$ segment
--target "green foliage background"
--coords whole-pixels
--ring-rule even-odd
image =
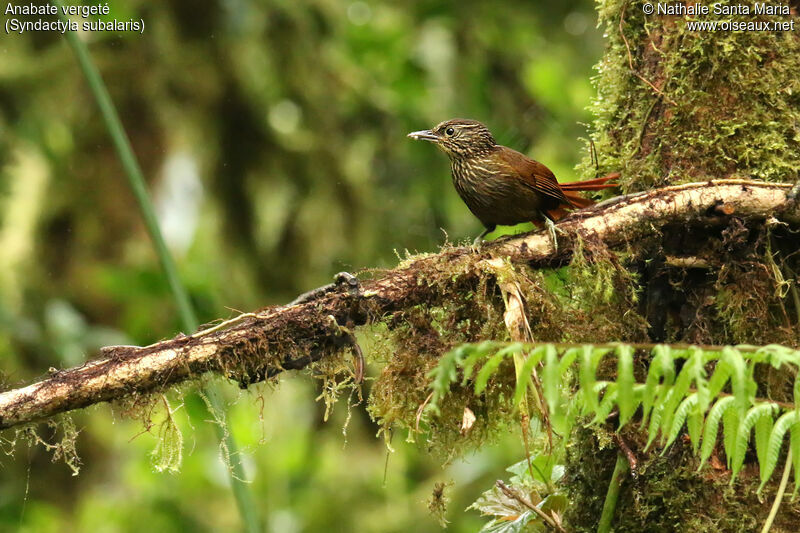
[[[109,18],[145,20],[145,34],[84,34],[120,113],[161,212],[163,228],[203,321],[286,301],[303,290],[328,282],[336,271],[395,265],[397,250],[434,251],[445,239],[468,240],[481,229],[451,189],[446,158],[431,147],[406,140],[406,133],[458,115],[486,121],[499,141],[546,162],[563,181],[575,179],[574,165],[583,157],[592,70],[603,49],[591,2],[480,3],[359,1],[169,2],[112,2]],[[28,382],[52,367],[74,366],[106,344],[145,344],[174,335],[180,329],[177,314],[107,134],[71,52],[58,34],[3,35],[0,45],[0,366],[5,388]],[[341,434],[348,410],[342,401],[325,424],[317,384],[307,379],[285,379],[278,389],[226,387],[231,429],[243,447],[248,475],[268,531],[438,531],[425,503],[436,481],[453,481],[450,531],[477,531],[485,520],[463,509],[521,456],[518,434],[444,468],[419,445],[394,440],[385,471],[386,449],[362,406],[353,408],[346,438]],[[178,473],[156,472],[151,454],[158,441],[158,425],[143,433],[141,423],[124,417],[125,407],[98,406],[77,415],[80,477],[39,446],[30,448],[0,433],[4,454],[0,455],[0,531],[225,531],[240,525],[213,431],[198,396],[171,394],[170,401],[184,435],[182,467]]]

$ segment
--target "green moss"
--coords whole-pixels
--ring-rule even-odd
[[[773,181],[788,181],[800,171],[800,52],[800,39],[796,32],[710,32],[688,31],[684,17],[645,16],[639,7],[617,0],[601,0],[598,5],[601,25],[605,28],[608,46],[594,81],[599,93],[591,108],[595,117],[592,135],[603,171],[621,171],[623,187],[626,191],[644,190],[663,185],[715,178],[750,177]],[[754,17],[718,16],[720,20],[773,20],[777,17]],[[592,174],[595,170],[588,159],[578,166],[584,175]],[[696,20],[714,20],[713,15]],[[631,66],[641,78],[631,75]]]
[[[621,171],[624,192],[646,190],[665,185],[721,178],[744,177],[775,181],[795,180],[800,170],[800,36],[795,32],[690,32],[686,26],[687,17],[645,16],[640,6],[619,0],[598,1],[599,21],[606,31],[607,47],[594,79],[598,94],[591,108],[595,117],[592,136],[603,172]],[[800,345],[795,305],[787,296],[787,278],[798,269],[798,236],[787,229],[771,235],[760,222],[731,219],[721,226],[664,227],[664,238],[636,243],[636,252],[624,266],[634,274],[630,283],[641,291],[628,299],[649,322],[649,335],[656,341],[718,344],[741,343]],[[690,449],[678,443],[663,456],[642,453],[641,436],[631,430],[629,438],[640,463],[638,478],[625,480],[614,522],[615,531],[751,531],[759,529],[770,506],[756,500],[757,477],[753,468],[746,470],[734,490],[727,489],[728,472],[709,468],[698,474]],[[594,531],[618,450],[600,430],[577,429],[568,448],[567,473],[571,503],[566,522],[577,531]],[[773,531],[796,531],[796,509],[783,507]],[[607,280],[597,286],[608,287],[608,262],[605,267],[575,268],[573,275]],[[769,374],[763,378],[771,394],[786,395],[786,380]],[[603,309],[606,293],[597,289],[581,295],[597,309]],[[670,257],[702,259],[703,267],[688,268],[670,261]],[[742,17],[708,15],[697,20],[746,20]],[[578,167],[583,175],[596,173],[588,158]]]
[[[465,273],[462,265],[445,263],[432,267],[431,275],[420,273],[421,284],[437,283],[435,299],[383,318],[375,334],[383,339],[374,344],[380,348],[372,354],[385,364],[371,391],[369,402],[370,413],[386,431],[392,428],[406,430],[409,440],[416,440],[421,433],[432,451],[449,458],[490,441],[498,433],[521,424],[513,402],[515,375],[512,360],[505,361],[491,379],[485,392],[476,397],[471,383],[451,387],[451,392],[440,406],[441,414],[435,417],[420,414],[430,392],[429,372],[436,367],[441,356],[459,344],[488,340],[509,340],[503,317],[505,309],[498,283],[511,283],[520,288],[525,300],[526,313],[534,339],[538,341],[646,340],[646,323],[631,307],[635,305],[637,290],[636,277],[623,267],[620,258],[601,245],[580,243],[569,267],[557,272],[534,271],[525,266],[507,264],[503,267]],[[461,424],[465,407],[476,415],[476,420],[470,431],[462,435]]]
[[[380,348],[370,356],[386,363],[371,390],[368,409],[372,417],[381,424],[384,431],[399,429],[407,432],[408,440],[417,440],[418,429],[424,434],[430,449],[441,456],[451,458],[466,450],[483,444],[505,427],[513,412],[513,382],[497,379],[482,396],[476,397],[469,387],[453,392],[442,407],[442,413],[434,419],[426,417],[418,421],[418,413],[429,393],[429,379],[427,375],[436,365],[440,356],[457,345],[488,338],[508,340],[502,319],[503,305],[499,290],[489,277],[463,274],[455,264],[451,273],[442,277],[440,269],[448,265],[433,267],[437,274],[429,277],[421,273],[422,280],[447,279],[436,286],[437,297],[433,303],[418,305],[384,318],[375,332],[384,338],[374,344]],[[461,421],[466,407],[476,413],[476,423],[466,435],[461,435]],[[513,376],[513,372],[503,374]]]
[[[636,271],[630,267],[628,254],[614,253],[602,243],[586,241],[578,237],[570,265],[561,273],[566,291],[558,297],[565,311],[562,328],[563,334],[561,340],[566,342],[647,341],[647,322],[637,311],[638,295],[641,289]]]
[[[630,532],[648,531],[681,532],[743,532],[758,531],[769,512],[771,501],[760,502],[755,494],[759,483],[757,470],[753,468],[745,471],[737,480],[733,488],[729,486],[729,472],[720,467],[708,467],[697,473],[697,461],[688,445],[678,441],[663,455],[658,452],[642,452],[643,443],[636,430],[623,434],[637,458],[636,475],[626,477],[623,481],[614,520],[614,530]],[[585,428],[578,425],[572,436],[572,446],[568,447],[568,463],[565,480],[571,504],[568,509],[565,518],[570,531],[582,532],[595,531],[615,461],[618,447],[609,441],[609,432],[601,428]],[[787,502],[783,503],[773,531],[796,531],[796,517],[800,507],[800,502]],[[774,494],[778,481],[773,481],[768,487],[766,494]],[[594,453],[587,454],[586,449],[593,449]]]

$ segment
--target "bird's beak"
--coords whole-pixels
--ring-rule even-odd
[[[422,130],[409,133],[407,136],[412,139],[429,141],[434,142],[438,141],[438,137],[430,130]]]

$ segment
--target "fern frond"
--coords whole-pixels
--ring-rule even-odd
[[[740,352],[730,347],[725,347],[723,350],[722,359],[729,367],[731,371],[731,384],[732,390],[735,400],[735,406],[741,417],[744,416],[747,410],[748,403],[746,378],[747,372],[747,366]]]
[[[661,423],[664,410],[665,402],[661,401],[657,401],[652,410],[648,426],[648,439],[644,450],[647,451],[653,443],[657,437],[661,428]]]
[[[557,413],[560,404],[561,384],[561,377],[559,374],[559,362],[556,349],[553,345],[549,344],[546,346],[545,359],[545,364],[542,375],[543,394],[551,416]]]
[[[515,396],[514,405],[520,405],[527,392],[528,388],[532,382],[532,374],[535,366],[541,361],[546,349],[544,346],[539,346],[530,352],[525,360],[524,364],[521,366],[517,376],[515,391]]]
[[[770,403],[762,403],[753,407],[749,410],[739,426],[737,434],[732,463],[732,468],[731,485],[742,468],[751,430],[762,417],[769,417],[770,423],[774,412],[778,410],[778,406]]]
[[[478,362],[488,357],[490,353],[496,350],[495,344],[488,341],[477,345],[475,350],[468,354],[464,357],[457,359],[457,363],[462,369],[462,386],[467,384],[470,379],[472,379],[474,370]]]
[[[662,451],[662,455],[677,437],[688,415],[698,404],[699,398],[697,393],[692,393],[682,401],[677,409],[673,418],[670,430],[668,434],[666,442]]]
[[[716,398],[720,392],[724,389],[730,378],[731,374],[731,369],[728,363],[724,360],[720,359],[717,362],[712,375],[708,382],[708,390],[709,398]]]
[[[675,375],[674,362],[670,347],[666,345],[656,345],[651,352],[655,355],[651,361],[642,399],[642,407],[643,411],[642,420],[643,425],[647,423],[652,408],[656,400],[656,396],[658,392],[658,387],[663,377],[663,384],[668,387],[673,384]]]
[[[661,425],[663,434],[672,427],[672,421],[676,410],[681,401],[686,397],[692,383],[698,380],[704,381],[705,372],[703,368],[703,351],[693,347],[689,351],[688,359],[679,373],[674,385],[667,393],[665,398]]]
[[[699,448],[703,425],[703,411],[699,410],[699,405],[695,405],[691,410],[686,421],[687,430],[691,441],[693,453],[696,455]]]
[[[590,345],[585,345],[581,348],[580,359],[579,381],[580,389],[580,396],[582,400],[583,407],[582,414],[585,415],[596,412],[599,405],[599,401],[596,390],[596,370],[599,362],[608,350],[599,350],[594,348]]]
[[[702,440],[702,444],[700,452],[701,459],[698,471],[703,467],[713,451],[718,431],[720,420],[724,412],[730,407],[734,400],[733,396],[727,396],[717,400],[706,417]]]
[[[690,368],[690,377],[698,396],[697,409],[701,412],[706,412],[709,406],[710,400],[710,392],[707,377],[706,366],[711,359],[712,361],[716,354],[709,354],[694,346],[690,351],[691,355],[687,363]]]
[[[602,423],[607,419],[617,402],[618,392],[618,385],[612,382],[607,384],[603,399],[597,409],[595,417],[590,424],[595,424]]]
[[[774,425],[773,416],[771,412],[768,416],[762,416],[757,419],[754,428],[756,456],[760,471],[767,460],[767,459],[771,433]],[[777,407],[773,411],[778,412]]]
[[[486,387],[490,378],[496,371],[505,358],[512,354],[517,350],[510,350],[506,348],[497,352],[486,362],[478,373],[475,382],[474,388],[476,396],[482,394]],[[521,345],[519,349],[521,351]]]
[[[630,420],[638,405],[635,401],[634,390],[633,359],[633,350],[630,346],[622,345],[616,349],[617,363],[617,380],[618,388],[617,401],[619,409],[619,427],[621,427]]]
[[[771,344],[758,348],[756,351],[756,355],[765,354],[769,363],[776,369],[784,365],[794,365],[795,367],[800,366],[800,351],[784,346],[775,344]]]
[[[790,433],[790,448],[792,452],[795,486],[793,493],[793,500],[800,490],[800,424],[796,424],[792,426]]]
[[[579,348],[571,348],[566,350],[562,356],[559,363],[559,367],[558,371],[560,376],[564,377],[569,369],[573,364],[577,358],[580,352]]]
[[[758,491],[759,494],[771,476],[777,464],[786,432],[793,428],[800,423],[800,411],[794,410],[781,415],[772,428],[771,432],[768,437],[768,441],[766,455],[763,461],[759,458],[760,479],[761,481]],[[797,470],[795,470],[795,477],[797,477]]]
[[[726,456],[727,469],[731,469],[733,457],[734,457],[738,433],[741,420],[738,410],[735,403],[735,397],[733,397],[732,403],[723,413],[723,445]]]
[[[732,482],[741,470],[752,435],[763,487],[774,473],[788,431],[796,478],[795,493],[800,486],[800,407],[800,372],[794,382],[794,404],[756,397],[758,386],[753,374],[757,364],[769,364],[776,368],[788,366],[796,371],[800,368],[800,351],[776,345],[763,346],[709,347],[627,344],[592,345],[499,343],[488,341],[480,344],[459,346],[442,357],[437,367],[428,374],[433,392],[429,408],[438,411],[438,403],[458,380],[465,386],[473,380],[475,394],[483,394],[507,357],[514,356],[516,379],[513,405],[522,406],[531,391],[533,371],[541,364],[542,401],[549,407],[551,426],[556,434],[567,435],[580,416],[591,417],[587,425],[605,423],[616,408],[619,412],[619,428],[628,423],[642,405],[641,425],[647,428],[647,450],[659,439],[665,449],[674,444],[685,425],[694,451],[700,458],[700,470],[712,455],[722,423],[722,440]],[[636,383],[634,373],[634,356],[637,350],[649,349],[652,356],[645,383]],[[616,378],[597,382],[597,371],[605,356],[616,357]],[[685,360],[676,373],[676,360]],[[729,385],[731,394],[723,392]]]
[[[795,406],[800,406],[800,372],[799,371],[795,377],[793,389],[793,397]]]
[[[437,366],[428,373],[428,378],[432,379],[431,386],[433,393],[428,409],[440,415],[438,401],[449,392],[450,385],[457,379],[457,370],[460,362],[477,351],[477,347],[473,345],[462,345],[450,351],[441,358]]]

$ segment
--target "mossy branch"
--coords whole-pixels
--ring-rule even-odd
[[[444,288],[453,282],[454,276],[479,278],[487,276],[484,259],[500,256],[542,268],[562,264],[571,256],[577,237],[602,241],[608,248],[635,248],[639,239],[690,225],[715,226],[732,217],[758,222],[773,218],[788,223],[800,222],[800,205],[789,193],[793,185],[741,180],[720,180],[671,187],[616,198],[573,214],[558,223],[563,232],[557,254],[547,233],[533,233],[489,244],[477,255],[466,247],[446,248],[439,253],[416,258],[355,287],[351,284],[335,285],[293,305],[273,307],[248,314],[189,336],[184,335],[145,347],[109,347],[101,351],[100,358],[70,370],[56,371],[36,383],[0,394],[0,429],[41,420],[66,411],[162,389],[212,371],[239,381],[244,386],[273,376],[284,370],[301,369],[352,344],[350,328],[419,304],[440,302],[447,296]]]

